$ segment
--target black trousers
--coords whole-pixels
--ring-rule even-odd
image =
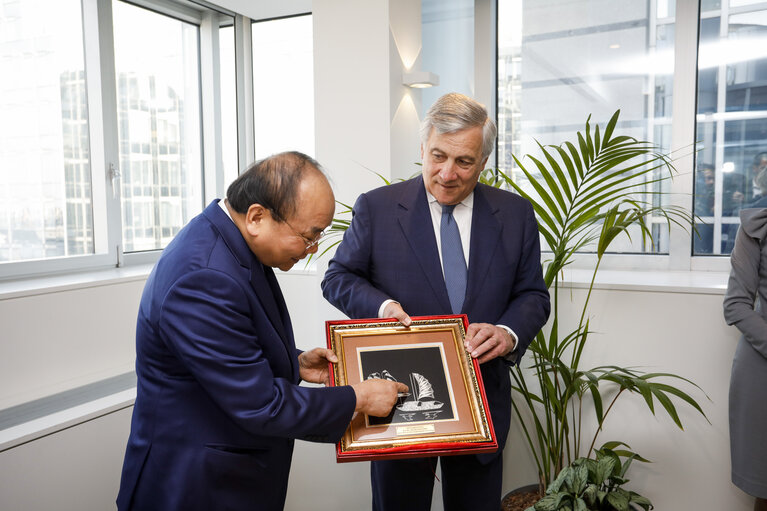
[[[475,455],[453,456],[371,462],[371,479],[373,499],[372,511],[430,511],[437,459],[440,459],[442,494],[445,511],[499,511],[502,488],[502,456],[499,452],[494,459],[486,464],[479,462]]]

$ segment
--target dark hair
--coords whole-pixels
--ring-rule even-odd
[[[298,187],[307,170],[314,170],[322,172],[321,167],[317,161],[301,152],[293,151],[273,155],[253,163],[250,167],[231,183],[227,190],[227,199],[230,206],[238,213],[245,214],[250,206],[258,203],[270,211],[275,220],[281,222],[293,216],[296,212]]]

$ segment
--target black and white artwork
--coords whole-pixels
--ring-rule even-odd
[[[378,378],[402,382],[409,386],[409,392],[400,395],[397,403],[388,417],[367,417],[370,426],[430,421],[451,420],[456,418],[452,402],[449,379],[441,344],[433,345],[413,345],[379,346],[372,349],[359,348],[358,352],[362,375],[365,379]]]

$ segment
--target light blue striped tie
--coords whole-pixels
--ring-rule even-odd
[[[467,267],[463,251],[459,230],[452,213],[456,205],[443,205],[440,230],[442,258],[445,282],[453,314],[459,314],[462,308],[466,291],[467,273]]]

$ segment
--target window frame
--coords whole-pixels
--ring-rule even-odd
[[[153,264],[159,257],[163,249],[128,253],[123,252],[118,130],[114,41],[112,15],[112,0],[81,0],[83,27],[83,49],[86,81],[93,221],[94,253],[90,254],[8,262],[0,264],[0,282],[86,271],[128,266]],[[250,33],[237,26],[249,28],[250,20],[225,9],[206,2],[159,0],[118,0],[197,26],[199,30],[198,56],[200,93],[198,106],[201,120],[202,210],[209,202],[226,192],[222,168],[221,119],[218,30],[222,26],[233,24],[235,28],[235,41],[241,41],[240,46],[250,47]],[[241,90],[247,90],[247,84],[240,84],[240,79],[249,74],[241,71],[246,67],[242,52],[235,42],[236,68],[239,95]],[[238,143],[246,152],[239,151],[239,170],[253,160],[247,153],[247,143]],[[238,142],[246,128],[249,119],[238,119]]]
[[[675,28],[673,85],[674,95],[670,121],[671,135],[670,151],[673,155],[677,174],[670,184],[669,206],[681,206],[692,212],[693,204],[693,194],[697,113],[698,38],[700,18],[699,2],[677,1],[674,16],[653,19],[655,25],[674,23]],[[728,272],[730,267],[729,255],[693,255],[692,246],[694,234],[673,223],[669,231],[668,250],[667,254],[611,253],[605,254],[600,267],[608,270],[677,271]],[[596,258],[596,254],[579,253],[573,258],[572,269],[593,268]],[[498,91],[497,63],[498,40],[496,36],[495,83]],[[648,119],[650,129],[658,119]],[[494,0],[496,15],[498,19],[498,0]],[[499,111],[496,107],[495,114],[497,123]],[[655,2],[649,2],[651,9],[655,7]]]

